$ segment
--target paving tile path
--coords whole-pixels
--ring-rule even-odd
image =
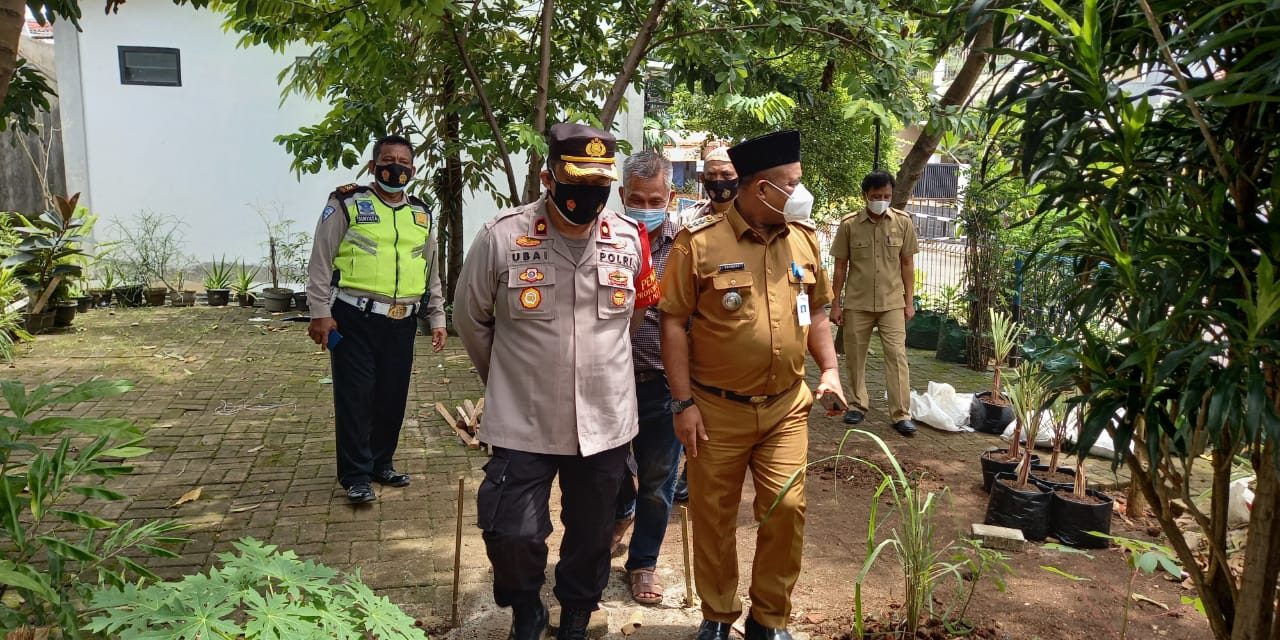
[[[482,450],[467,449],[433,409],[437,401],[451,407],[482,396],[482,387],[455,337],[442,354],[431,353],[429,341],[420,338],[397,465],[415,477],[406,489],[380,489],[377,503],[357,508],[348,505],[334,479],[333,417],[328,357],[306,338],[305,325],[249,308],[185,308],[98,310],[79,316],[72,331],[38,337],[0,377],[18,379],[29,385],[53,381],[79,382],[95,376],[128,378],[138,387],[124,396],[81,403],[66,412],[77,416],[124,417],[143,427],[153,453],[137,461],[135,473],[116,482],[132,499],[109,505],[107,518],[178,518],[191,526],[179,559],[149,561],[162,576],[174,577],[206,568],[237,539],[250,535],[344,570],[359,570],[366,582],[429,627],[443,626],[450,618],[458,478],[464,478],[461,602],[462,628],[444,635],[453,638],[505,638],[508,614],[492,605],[488,564],[475,520],[474,494],[486,456]],[[696,608],[680,607],[685,594],[679,520],[674,518],[658,570],[668,588],[665,606],[644,609],[630,602],[618,557],[600,617],[611,638],[634,611],[643,610],[644,627],[633,638],[688,638],[700,617]],[[922,390],[930,379],[952,382],[960,390],[982,389],[990,375],[939,362],[926,352],[911,352],[912,387]],[[970,459],[998,441],[989,436],[944,434],[925,428],[910,446],[945,460]],[[813,422],[812,447],[826,451],[845,433],[840,421],[818,416]],[[883,398],[881,360],[870,358],[870,396]],[[883,402],[874,402],[867,424],[887,424]],[[171,509],[180,495],[202,486],[200,499]],[[553,534],[551,558],[557,557],[558,534]],[[1094,479],[1111,474],[1098,464]]]

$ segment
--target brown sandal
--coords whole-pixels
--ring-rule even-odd
[[[656,567],[647,567],[633,570],[629,572],[629,580],[632,597],[638,603],[644,605],[654,605],[659,604],[663,601],[664,588],[656,574]],[[642,594],[651,594],[646,596]]]

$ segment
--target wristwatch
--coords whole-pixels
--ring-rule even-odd
[[[684,400],[679,400],[673,399],[670,404],[670,410],[673,415],[681,413],[694,404],[694,399],[691,397]]]

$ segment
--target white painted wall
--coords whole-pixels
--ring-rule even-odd
[[[281,105],[277,74],[307,49],[300,47],[281,56],[264,47],[237,48],[237,34],[224,32],[220,13],[175,6],[165,0],[132,0],[116,16],[90,11],[81,19],[82,33],[59,20],[55,34],[61,92],[69,192],[82,192],[82,201],[103,218],[98,227],[109,238],[113,220],[127,220],[140,211],[169,213],[182,219],[189,252],[202,261],[219,254],[250,260],[262,257],[265,229],[253,205],[271,209],[278,203],[299,230],[310,232],[330,190],[356,179],[356,170],[296,176],[290,171],[290,157],[272,138],[319,121],[327,110],[324,104],[292,97]],[[117,46],[171,47],[180,49],[182,87],[163,87],[120,84]],[[467,246],[481,225],[498,211],[491,197],[479,193],[467,196],[464,226]],[[633,111],[621,113],[618,133],[639,148],[643,139],[642,99],[633,93],[629,96]],[[512,158],[518,168],[526,164],[523,158]],[[619,210],[616,194],[609,206]],[[494,183],[507,183],[499,173]]]

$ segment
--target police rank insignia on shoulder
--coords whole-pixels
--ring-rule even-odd
[[[347,194],[351,193],[355,191],[359,188],[359,185],[355,183],[352,183],[340,186],[336,190],[336,191],[343,194]]]
[[[691,221],[686,225],[686,229],[691,232],[695,232],[705,228],[724,218],[722,214],[710,214]]]

